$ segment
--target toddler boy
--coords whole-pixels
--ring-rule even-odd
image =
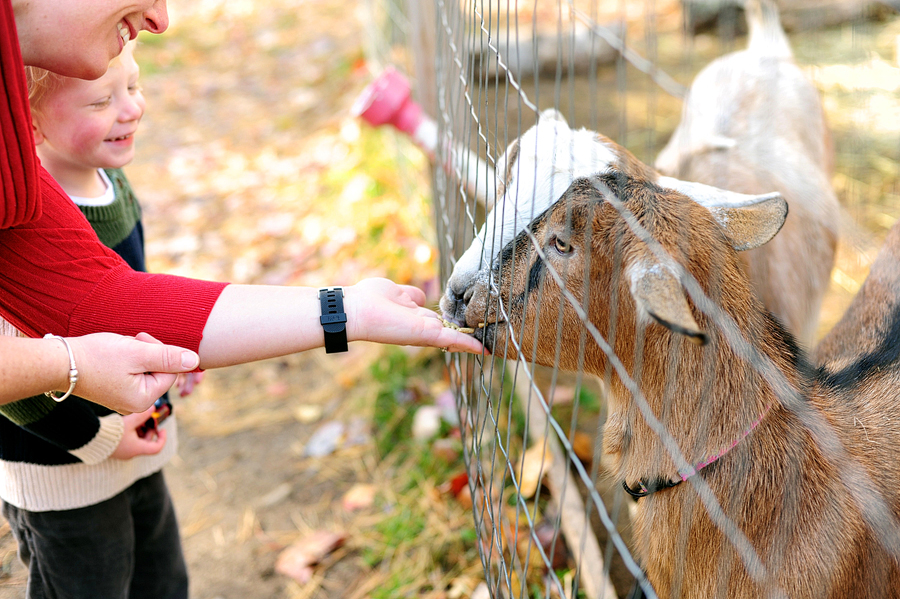
[[[74,396],[58,404],[42,396],[0,407],[0,471],[0,496],[3,500],[3,511],[18,541],[20,558],[29,568],[27,597],[63,597],[75,599],[172,599],[188,597],[188,579],[174,510],[161,470],[176,451],[175,421],[171,417],[146,433],[143,426],[152,411],[124,416]],[[82,211],[103,243],[121,255],[134,270],[145,270],[141,209],[121,168],[134,158],[134,138],[146,105],[138,83],[139,69],[133,55],[136,42],[130,41],[101,78],[91,81],[63,77],[37,69],[29,69],[28,76],[35,142],[41,162]]]

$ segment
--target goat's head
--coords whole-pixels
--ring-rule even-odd
[[[617,162],[616,150],[618,146],[604,137],[585,129],[572,130],[558,111],[549,109],[542,112],[537,123],[512,143],[497,161],[497,201],[486,218],[485,223],[470,246],[457,261],[440,302],[444,318],[461,325],[464,320],[465,291],[470,288],[479,270],[494,259],[508,242],[531,221],[557,200],[575,179],[606,170],[608,166]]]
[[[584,326],[578,310],[584,309],[588,319],[604,337],[616,326],[616,338],[633,339],[637,323],[655,323],[701,344],[706,341],[706,317],[693,308],[683,288],[676,263],[693,276],[708,293],[712,277],[718,277],[718,287],[738,287],[727,292],[747,298],[751,295],[749,284],[739,267],[735,250],[750,249],[766,243],[780,229],[787,214],[787,205],[780,195],[746,196],[722,192],[718,198],[704,185],[694,198],[644,178],[615,171],[602,175],[575,180],[561,198],[514,238],[466,291],[465,321],[493,354],[512,358],[521,353],[525,359],[546,365],[557,365],[566,370],[576,370]],[[601,351],[586,354],[584,370],[602,373],[606,363]],[[519,344],[518,350],[506,341],[509,331]],[[647,235],[659,245],[647,244]]]
[[[455,265],[440,302],[443,318],[460,326],[466,322],[466,307],[479,271],[497,258],[502,248],[515,238],[529,223],[558,200],[576,179],[600,176],[613,172],[622,172],[646,181],[658,183],[661,187],[682,192],[700,203],[747,202],[748,196],[662,176],[638,160],[628,151],[603,135],[586,129],[571,129],[558,111],[549,108],[540,114],[538,123],[511,144],[497,162],[497,201],[475,239]]]

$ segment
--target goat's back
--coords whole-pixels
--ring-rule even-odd
[[[863,285],[843,317],[818,345],[811,356],[816,367],[813,400],[839,435],[842,446],[855,462],[850,467],[866,473],[875,491],[858,493],[863,505],[870,510],[876,508],[878,499],[883,501],[894,520],[875,518],[881,528],[874,535],[894,539],[893,572],[896,577],[896,565],[900,558],[900,408],[897,390],[900,386],[900,222],[891,229]],[[875,539],[871,547],[864,550],[872,556],[880,554],[882,560],[891,560],[891,554],[882,547],[884,538]],[[887,587],[899,594],[898,586]]]
[[[816,347],[812,357],[815,364],[837,377],[841,372],[846,377],[860,378],[876,366],[883,370],[895,368],[900,356],[900,223],[896,223],[889,232],[881,249],[869,272],[868,276],[842,318],[821,341]]]

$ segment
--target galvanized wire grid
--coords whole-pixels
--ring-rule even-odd
[[[453,166],[434,170],[435,206],[443,282],[447,280],[456,260],[469,246],[497,192],[493,167],[508,145],[535,122],[538,111],[552,107],[567,115],[571,127],[585,127],[602,132],[651,164],[689,83],[704,59],[694,55],[691,33],[683,33],[675,55],[660,55],[657,31],[671,27],[673,18],[688,21],[677,2],[646,1],[640,7],[621,1],[486,3],[470,0],[435,0],[433,13],[435,116],[444,144],[438,150],[436,163]],[[615,481],[605,480],[600,451],[605,410],[601,385],[582,374],[537,367],[524,360],[508,362],[489,357],[455,356],[447,360],[458,395],[479,545],[487,586],[492,597],[620,597],[639,591],[648,597],[656,597],[631,550],[628,512],[632,503]],[[874,483],[844,455],[832,429],[802,401],[786,378],[684,270],[679,273],[691,301],[715,323],[732,349],[770,382],[780,398],[815,434],[815,440],[835,462],[847,487],[872,491]],[[580,351],[590,342],[609,357],[612,376],[621,377],[644,418],[679,467],[688,465],[676,443],[615,354],[607,334],[587,321],[584,308],[568,290],[563,297],[583,317]],[[687,481],[712,519],[733,546],[751,577],[765,586],[772,576],[732,517],[736,506],[721,505],[700,476]],[[900,525],[878,495],[859,491],[857,499],[869,523],[877,523],[880,542],[900,559]],[[666,258],[665,251],[621,205],[613,189],[597,188],[659,259]],[[717,24],[722,53],[743,46],[733,12]],[[487,199],[468,194],[471,180],[480,180],[489,191]],[[588,455],[578,450],[586,433],[592,444]],[[488,237],[487,244],[501,247],[511,240]],[[555,49],[550,60],[538,50],[541,45]],[[515,331],[504,343],[520,347]],[[465,149],[482,158],[490,168],[472,159]],[[549,268],[549,275],[562,284],[562,275]],[[536,458],[542,484],[534,483]],[[391,2],[395,16],[404,12]],[[405,20],[402,27],[421,26]],[[770,596],[783,596],[776,587]]]

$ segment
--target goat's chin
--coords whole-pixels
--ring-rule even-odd
[[[473,335],[478,341],[480,341],[489,352],[493,353],[496,343],[496,331],[497,325],[492,323],[476,329]]]
[[[476,329],[473,335],[476,339],[480,341],[491,354],[506,359],[514,359],[518,356],[514,345],[508,340],[508,331],[506,322],[496,322],[486,324],[482,327]],[[497,352],[502,352],[502,355]]]

